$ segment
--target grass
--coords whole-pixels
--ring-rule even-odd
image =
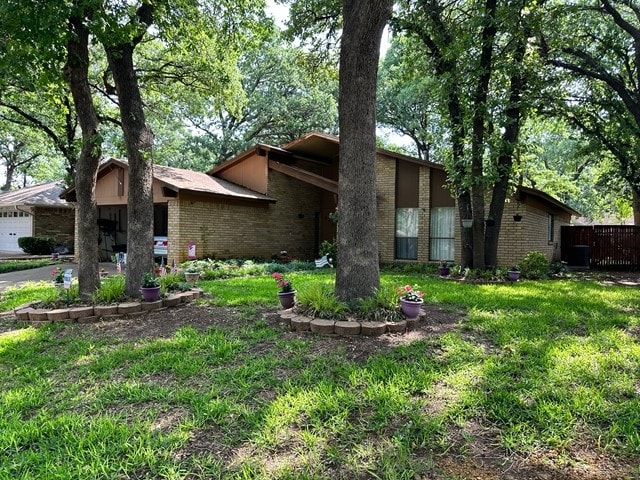
[[[52,264],[52,259],[36,259],[34,260],[8,260],[0,261],[0,274],[29,269],[43,267]]]
[[[438,280],[426,274],[384,274],[381,281],[386,289],[405,284],[420,284],[428,304],[466,313],[460,325],[451,331],[394,345],[381,340],[362,355],[353,354],[354,340],[288,335],[285,328],[267,323],[262,317],[261,306],[277,309],[276,289],[271,276],[200,281],[214,305],[232,307],[233,327],[220,322],[201,332],[186,324],[169,338],[132,338],[93,334],[87,325],[11,329],[0,335],[0,456],[0,479],[13,478],[322,479],[382,478],[466,478],[450,471],[441,459],[451,456],[456,463],[473,462],[472,445],[489,435],[486,447],[505,456],[542,457],[559,479],[568,469],[608,463],[618,469],[607,473],[611,479],[640,476],[640,347],[638,340],[640,317],[638,290],[576,281],[523,282],[515,285],[471,285]],[[286,273],[299,292],[311,285],[332,285],[332,272]],[[595,456],[579,456],[585,450]]]

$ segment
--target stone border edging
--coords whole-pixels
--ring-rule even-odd
[[[380,336],[386,333],[403,333],[416,329],[420,320],[424,318],[425,314],[422,309],[418,317],[410,318],[397,322],[371,322],[349,321],[338,321],[323,319],[314,319],[295,313],[292,309],[278,310],[279,317],[285,324],[289,325],[292,331],[317,333],[317,334],[333,336]]]
[[[97,305],[66,308],[46,309],[34,308],[32,304],[17,307],[12,311],[18,322],[27,323],[35,326],[58,322],[81,323],[92,323],[102,320],[111,320],[124,317],[129,318],[143,315],[151,311],[173,307],[193,301],[203,295],[203,290],[193,287],[191,290],[168,295],[164,298],[153,302],[145,302],[139,301],[125,302],[115,305]]]

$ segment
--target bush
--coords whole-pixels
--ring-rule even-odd
[[[307,286],[297,294],[297,300],[302,307],[310,316],[338,320],[344,320],[349,312],[348,306],[343,302],[339,301],[333,294],[333,288],[329,285],[318,283],[314,283]]]
[[[545,278],[548,273],[549,265],[547,259],[541,252],[535,251],[531,251],[526,254],[521,262],[519,263],[522,277],[529,279],[538,279]]]
[[[399,321],[405,318],[398,307],[399,297],[397,288],[386,285],[382,285],[376,292],[375,296],[368,297],[362,300],[357,311],[357,316],[366,321]]]
[[[116,303],[125,299],[126,298],[125,291],[125,276],[120,274],[107,277],[101,281],[100,287],[93,295],[93,301],[97,304],[109,304]]]
[[[50,237],[20,237],[18,240],[18,245],[25,253],[33,255],[47,255],[51,253],[55,244],[54,238]]]
[[[337,266],[337,243],[333,243],[325,240],[321,243],[319,253],[320,257],[326,255],[330,259],[330,263],[335,267]]]

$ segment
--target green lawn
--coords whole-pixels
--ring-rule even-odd
[[[524,282],[514,285],[468,285],[429,277],[383,274],[383,284],[419,284],[427,302],[446,312],[462,313],[460,322],[444,333],[430,333],[429,322],[411,336],[356,340],[296,334],[266,315],[277,308],[274,281],[269,276],[200,282],[212,299],[196,308],[211,326],[198,329],[185,317],[183,326],[170,336],[116,335],[98,325],[73,325],[12,329],[5,324],[0,340],[0,479],[128,479],[151,478],[184,479],[416,479],[502,478],[500,472],[546,472],[547,478],[638,478],[640,474],[640,290],[575,281]],[[331,272],[286,274],[298,290],[313,282],[333,283]],[[181,310],[163,312],[167,320]]]

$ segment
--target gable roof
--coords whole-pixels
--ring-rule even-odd
[[[21,206],[58,207],[69,208],[72,207],[59,197],[64,190],[62,182],[51,182],[6,192],[0,194],[0,206]]]
[[[581,213],[575,210],[569,206],[546,193],[540,190],[535,189],[530,187],[518,186],[516,192],[516,198],[522,201],[528,196],[536,197],[546,203],[556,207],[568,213],[577,217],[581,217]]]
[[[187,191],[239,199],[270,202],[276,202],[272,198],[249,189],[235,184],[220,178],[213,177],[206,173],[161,165],[153,164],[153,178],[175,192]],[[128,169],[128,162],[120,159],[110,158],[99,167],[97,178],[101,178],[115,168],[121,168]],[[75,201],[75,188],[71,188],[65,192],[64,196],[72,201]]]

